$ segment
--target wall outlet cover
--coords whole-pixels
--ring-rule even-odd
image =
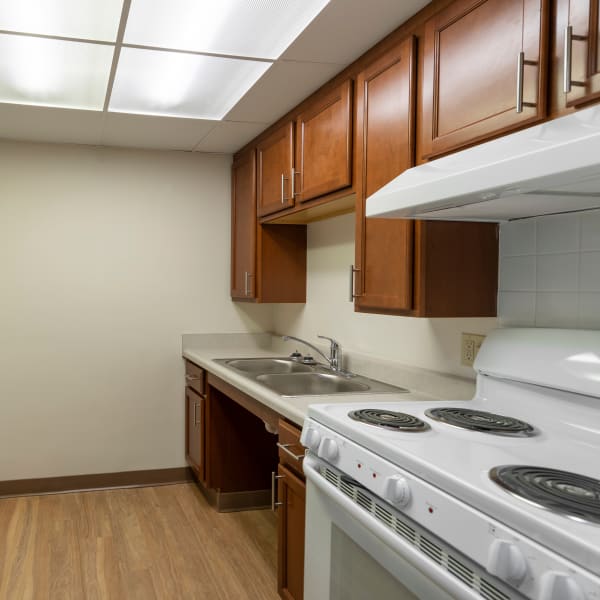
[[[468,333],[462,333],[461,338],[461,364],[465,366],[473,366],[474,362],[485,336],[483,335]]]

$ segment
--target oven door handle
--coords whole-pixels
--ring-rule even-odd
[[[443,589],[451,595],[464,599],[481,600],[481,596],[471,589],[464,585],[449,573],[437,565],[398,535],[393,533],[368,513],[356,505],[341,492],[326,481],[317,470],[319,463],[310,453],[304,460],[303,469],[308,481],[316,487],[319,491],[336,504],[345,512],[349,514],[385,544],[400,555],[417,569],[434,581]]]

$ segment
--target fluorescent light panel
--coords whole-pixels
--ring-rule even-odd
[[[235,0],[202,1],[196,0],[132,0],[124,39],[124,43],[139,45],[238,56],[269,59],[277,59],[292,42],[320,12],[330,0],[263,0],[259,1]]]
[[[96,110],[102,110],[106,92],[114,50],[112,46],[30,37],[0,34],[0,102]]]
[[[207,119],[221,119],[237,101],[262,75],[269,68],[271,63],[153,50],[146,50],[124,47],[121,51],[109,107],[110,111],[144,114]]]
[[[116,40],[122,10],[123,0],[0,0],[0,30],[64,37],[87,39],[112,42]]]

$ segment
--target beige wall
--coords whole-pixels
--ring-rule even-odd
[[[344,348],[414,366],[470,377],[474,376],[472,369],[460,365],[460,332],[486,333],[497,326],[497,319],[424,319],[356,313],[348,299],[348,266],[354,262],[354,215],[348,215],[308,225],[308,266],[307,305],[279,305],[275,308],[274,325],[277,332],[300,336],[312,342],[318,342],[315,335],[320,334],[337,338]]]
[[[229,301],[229,157],[170,152],[155,152],[5,142],[0,145],[0,480],[183,466],[183,381],[180,349],[182,332],[231,332],[271,328],[270,307],[237,306]]]

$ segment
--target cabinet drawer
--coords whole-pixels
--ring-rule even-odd
[[[186,360],[185,363],[185,373],[186,385],[194,390],[201,395],[205,397],[205,387],[206,383],[205,370],[191,362]]]
[[[302,463],[304,456],[305,450],[300,441],[301,429],[280,419],[279,422],[278,451],[280,464],[287,466],[301,475],[303,474]]]

